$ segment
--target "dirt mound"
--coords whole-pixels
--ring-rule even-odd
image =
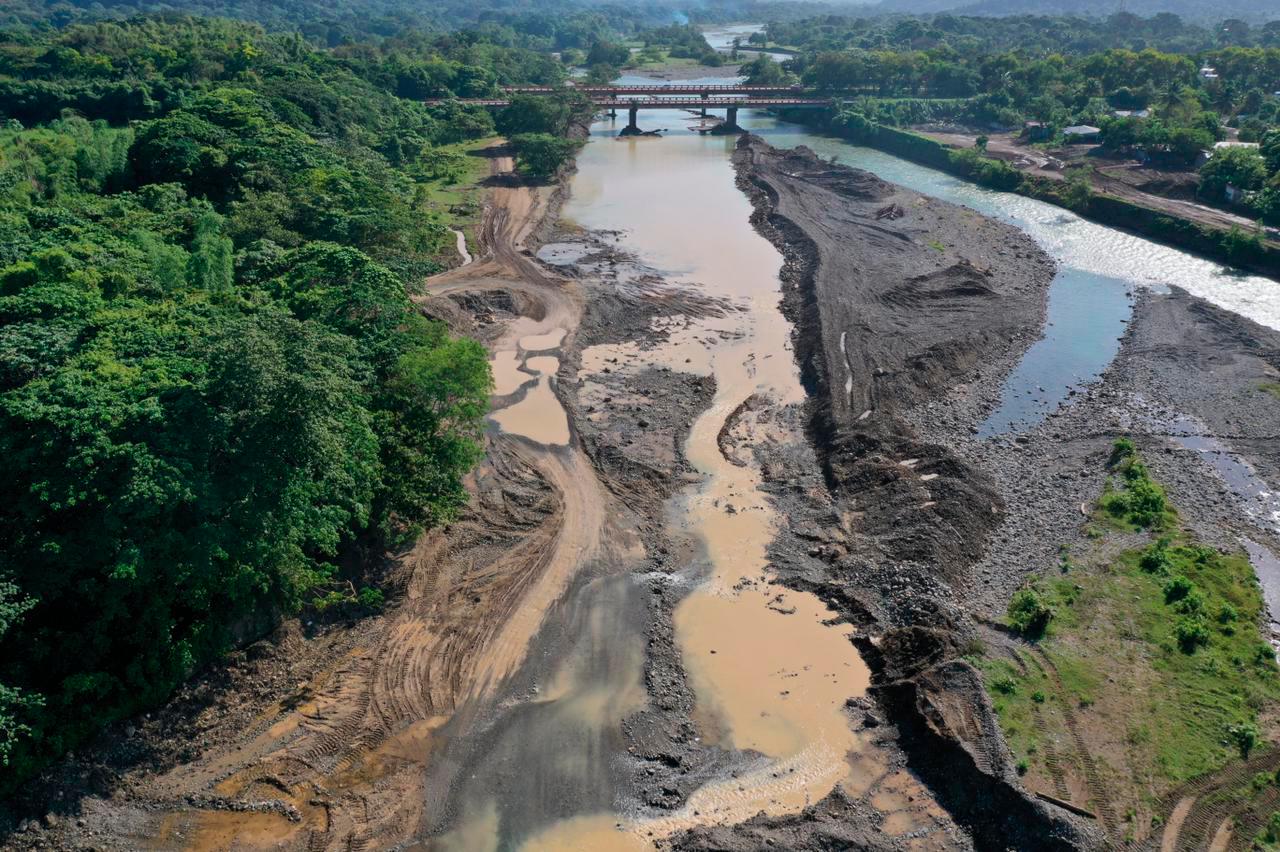
[[[814,151],[802,145],[790,150],[777,152],[777,167],[796,179],[811,185],[818,186],[838,196],[859,201],[877,201],[893,197],[896,188],[868,171],[835,165],[821,159]]]
[[[901,740],[912,759],[912,766],[974,835],[975,848],[985,850],[1028,849],[1051,850],[1103,849],[1101,832],[1083,830],[1079,821],[1026,795],[1017,783],[1015,770],[978,672],[964,660],[951,660],[929,668],[918,675],[882,688],[880,692],[902,734]]]
[[[740,184],[756,204],[755,225],[785,253],[786,307],[796,325],[795,347],[812,401],[810,429],[846,534],[840,548],[821,552],[828,567],[820,580],[806,574],[800,583],[839,603],[852,619],[883,635],[863,646],[876,678],[879,695],[911,764],[951,814],[971,831],[977,848],[1095,848],[1098,838],[1079,828],[1074,817],[1037,801],[1022,789],[976,670],[957,658],[969,628],[948,587],[967,578],[968,569],[982,557],[1006,510],[991,478],[943,445],[920,440],[899,412],[943,398],[963,376],[1026,345],[1025,330],[1042,324],[1054,265],[1024,233],[975,213],[892,185],[864,173],[825,162],[805,150],[782,154],[754,137],[741,140],[735,158]],[[817,827],[800,846],[822,846]]]

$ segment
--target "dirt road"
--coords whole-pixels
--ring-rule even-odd
[[[1236,227],[1251,233],[1256,228],[1256,220],[1248,216],[1198,202],[1189,197],[1172,197],[1168,192],[1170,185],[1180,184],[1179,195],[1195,194],[1195,173],[1162,172],[1144,167],[1135,162],[1117,162],[1088,156],[1097,146],[1089,145],[1073,145],[1047,152],[1021,143],[1014,133],[990,134],[986,150],[987,155],[1010,163],[1020,170],[1041,178],[1060,181],[1068,179],[1063,167],[1050,165],[1052,160],[1070,165],[1088,165],[1092,167],[1088,179],[1094,191],[1117,197],[1144,208],[1155,210],[1208,227],[1225,230]],[[914,130],[919,134],[955,148],[973,148],[978,134],[929,130]],[[1149,191],[1146,187],[1159,187],[1161,191]]]

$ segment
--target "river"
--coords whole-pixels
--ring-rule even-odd
[[[617,139],[620,119],[599,121],[580,156],[564,217],[590,230],[617,232],[620,245],[678,285],[695,287],[738,308],[724,316],[703,319],[655,350],[619,343],[585,350],[579,377],[586,385],[607,362],[628,370],[659,366],[714,376],[716,398],[692,425],[684,453],[700,476],[667,507],[670,533],[700,542],[700,556],[680,569],[678,580],[694,587],[675,612],[676,641],[697,697],[696,722],[706,742],[755,757],[748,770],[695,791],[683,809],[670,815],[618,810],[610,787],[627,771],[619,720],[643,704],[642,628],[636,621],[638,586],[626,576],[585,578],[569,587],[556,630],[563,659],[537,699],[499,715],[502,745],[460,781],[460,818],[452,831],[428,845],[448,849],[647,849],[655,838],[697,825],[738,822],[758,813],[793,814],[841,784],[854,791],[864,782],[869,748],[850,728],[842,705],[865,691],[869,676],[844,627],[827,624],[833,614],[820,599],[775,585],[765,551],[780,522],[752,463],[730,464],[717,442],[726,421],[751,397],[777,408],[804,399],[790,345],[791,326],[778,310],[780,255],[749,226],[750,206],[733,181],[732,137],[701,136],[687,129],[689,113],[644,112],[641,124],[670,130],[664,138]],[[740,123],[778,146],[802,145],[908,187],[1010,222],[1030,233],[1060,265],[1050,293],[1049,326],[1006,382],[1003,401],[982,429],[987,436],[1018,428],[1068,400],[1069,390],[1096,377],[1114,357],[1138,287],[1176,286],[1273,327],[1280,325],[1280,288],[1267,279],[1246,276],[1020,196],[988,191],[888,155],[810,133],[763,114],[745,113]],[[502,392],[529,385],[526,405],[557,411],[550,383],[559,365],[552,358],[529,358],[545,341],[522,340],[519,368],[513,352],[499,353],[495,363]],[[494,423],[553,449],[570,439],[562,421],[522,417],[513,407],[494,414]],[[781,434],[774,440],[803,442],[802,435]]]

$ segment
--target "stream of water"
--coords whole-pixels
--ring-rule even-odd
[[[1132,312],[1133,294],[1138,288],[1164,289],[1170,284],[1270,327],[1280,328],[1280,284],[1267,278],[1246,274],[1167,246],[1088,221],[1064,209],[1015,194],[989,190],[891,155],[816,134],[763,113],[753,112],[740,117],[739,124],[778,147],[808,146],[821,156],[872,172],[886,180],[1013,224],[1033,237],[1060,267],[1049,292],[1049,316],[1044,338],[1034,345],[1006,381],[1000,405],[980,428],[985,437],[1035,423],[1068,399],[1071,391],[1096,378],[1118,353],[1119,339]]]
[[[841,784],[852,791],[866,785],[867,747],[849,727],[843,704],[866,691],[869,673],[849,640],[849,628],[828,624],[834,614],[818,598],[778,586],[769,572],[766,550],[780,521],[760,489],[760,471],[725,459],[717,439],[727,420],[751,397],[777,408],[804,399],[790,345],[791,326],[778,311],[780,255],[749,224],[750,206],[735,184],[730,158],[735,138],[700,136],[688,129],[689,113],[645,112],[642,124],[670,130],[665,138],[616,139],[620,120],[597,122],[581,155],[564,217],[589,229],[617,232],[619,244],[679,286],[692,287],[738,308],[723,316],[699,319],[665,345],[646,349],[623,343],[584,350],[579,376],[586,384],[608,363],[616,371],[661,366],[715,377],[715,400],[694,422],[684,450],[701,479],[673,500],[668,510],[670,534],[699,541],[703,557],[682,570],[682,580],[698,584],[675,612],[676,641],[697,698],[695,720],[705,742],[754,757],[738,775],[696,790],[681,811],[662,817],[616,811],[608,793],[619,753],[618,721],[643,703],[639,626],[617,614],[634,611],[635,584],[624,576],[575,583],[566,596],[561,634],[577,636],[551,684],[541,686],[538,699],[500,721],[506,744],[464,784],[464,819],[434,846],[449,849],[647,849],[654,839],[691,826],[737,822],[762,812],[778,815],[796,812]],[[1072,389],[1095,379],[1114,357],[1138,287],[1177,286],[1272,327],[1280,325],[1280,287],[1266,279],[1247,276],[1016,195],[988,191],[888,155],[818,136],[763,114],[745,113],[740,123],[779,147],[803,145],[897,183],[1015,224],[1032,235],[1060,265],[1050,291],[1047,331],[1008,377],[1001,403],[981,429],[986,436],[1019,429],[1066,401]],[[498,426],[553,448],[569,441],[563,413],[550,390],[558,359],[537,353],[561,342],[554,333],[520,338],[517,351],[497,352],[494,363],[499,392],[519,401],[494,416]],[[577,249],[571,245],[548,248],[549,262],[572,263]],[[557,785],[582,792],[557,796]],[[781,435],[768,440],[802,440],[802,436]]]

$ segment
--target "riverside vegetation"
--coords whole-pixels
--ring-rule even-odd
[[[1212,203],[1226,204],[1229,185],[1238,211],[1272,224],[1280,223],[1280,103],[1275,84],[1280,72],[1280,20],[1257,26],[1231,19],[1212,29],[1165,13],[1146,18],[1122,12],[1105,19],[1018,16],[995,18],[940,15],[902,19],[825,17],[770,23],[768,39],[797,51],[783,66],[760,61],[747,67],[753,81],[775,83],[783,72],[818,90],[847,96],[830,127],[856,141],[875,142],[877,129],[954,122],[976,128],[1021,130],[1026,122],[1035,122],[1033,142],[1044,146],[1063,141],[1062,130],[1077,124],[1099,128],[1102,155],[1136,158],[1173,171],[1193,168],[1203,153],[1228,138],[1259,145],[1218,151],[1200,167],[1199,196]],[[987,156],[980,141],[975,149],[957,153],[954,170],[994,187],[1009,190],[1019,184],[1019,171]],[[1086,173],[1070,183],[1068,206],[1078,209],[1088,204]],[[1231,238],[1237,243],[1255,236],[1247,233]],[[1241,260],[1251,247],[1238,245]]]
[[[1280,699],[1280,677],[1273,648],[1261,639],[1260,627],[1266,615],[1262,594],[1247,555],[1202,545],[1180,526],[1177,514],[1127,438],[1116,442],[1111,467],[1115,483],[1104,492],[1088,527],[1089,546],[1064,550],[1059,565],[1043,572],[1010,600],[1008,625],[1024,642],[972,658],[981,669],[1003,731],[1022,771],[1050,780],[1060,770],[1053,746],[1069,740],[1069,714],[1089,707],[1089,739],[1104,772],[1126,780],[1116,790],[1130,822],[1163,791],[1244,758],[1260,743],[1259,711]]]
[[[0,518],[0,792],[12,791],[48,759],[74,747],[104,724],[153,705],[192,672],[300,606],[366,608],[380,604],[372,555],[450,517],[466,498],[460,479],[481,455],[480,429],[491,383],[484,348],[420,316],[409,292],[456,252],[450,228],[476,218],[467,188],[489,172],[477,149],[496,133],[492,116],[451,103],[429,110],[421,98],[485,93],[500,83],[557,83],[563,68],[544,53],[474,37],[431,35],[321,50],[295,35],[222,19],[137,19],[48,30],[15,29],[0,36],[0,450],[7,464]],[[552,107],[519,129],[517,155],[530,173],[552,172],[573,150],[565,138],[571,110]]]

